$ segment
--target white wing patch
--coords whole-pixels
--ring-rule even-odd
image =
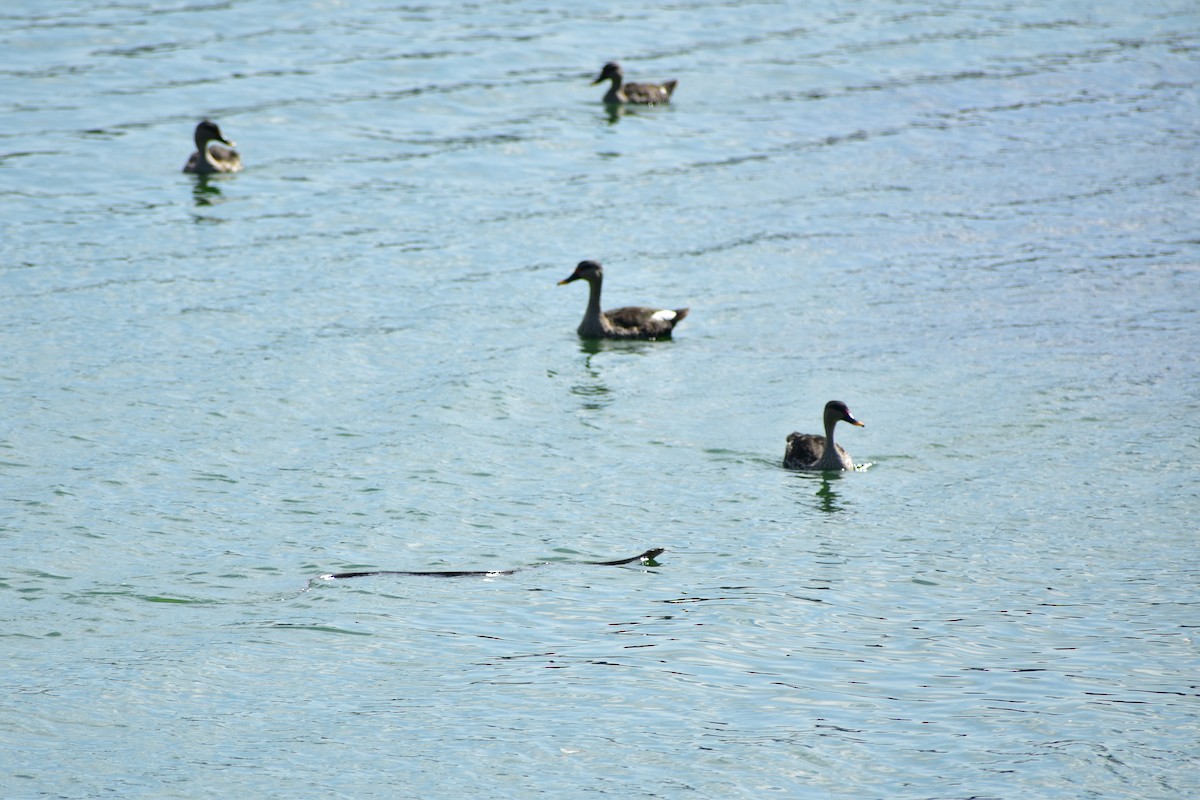
[[[656,312],[651,316],[651,320],[662,321],[669,321],[674,319],[677,315],[677,314],[674,310],[664,309]]]

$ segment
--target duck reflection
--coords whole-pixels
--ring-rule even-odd
[[[820,499],[818,507],[821,511],[828,513],[835,513],[844,509],[838,502],[839,495],[833,488],[831,482],[841,480],[841,475],[831,474],[833,475],[823,475],[820,480],[819,488],[815,494]]]
[[[612,391],[603,379],[599,356],[606,355],[610,357],[625,356],[646,356],[654,351],[655,342],[635,339],[579,339],[579,351],[583,356],[582,362],[583,372],[582,380],[571,387],[571,393],[586,400],[583,406],[584,410],[596,410],[605,408],[610,405],[613,399]]]
[[[201,175],[196,176],[192,190],[194,205],[198,207],[205,207],[214,205],[219,202],[221,198],[221,191],[215,182],[211,182],[207,176]]]
[[[593,358],[604,349],[605,341],[597,339],[582,339],[580,343],[580,350],[583,356],[584,379],[571,387],[571,393],[583,400],[582,406],[583,410],[591,411],[600,410],[612,403],[611,391],[602,378],[599,370],[593,363]]]

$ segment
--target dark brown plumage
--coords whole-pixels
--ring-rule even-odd
[[[687,316],[689,309],[660,309],[645,307],[625,307],[601,312],[600,300],[603,272],[601,265],[597,261],[586,260],[579,263],[571,275],[558,283],[562,285],[581,279],[589,283],[589,298],[584,317],[577,330],[579,336],[584,338],[641,339],[651,340],[670,337],[675,326]]]
[[[209,142],[219,142],[227,145],[231,148],[236,146],[234,142],[227,140],[222,134],[218,125],[208,120],[204,120],[198,124],[194,132],[194,140],[196,148],[183,168],[183,172],[195,174],[232,173],[242,170],[240,155],[237,151],[215,145],[209,146]]]
[[[854,418],[846,404],[841,401],[833,400],[826,404],[824,412],[825,436],[821,436],[794,432],[788,435],[783,466],[796,469],[828,471],[839,470],[854,470],[854,465],[849,453],[834,442],[834,429],[838,421],[844,421],[860,428],[865,424]]]
[[[599,76],[594,80],[592,86],[607,80],[611,81],[610,87],[602,100],[607,104],[626,104],[658,105],[669,103],[677,84],[675,79],[656,84],[644,83],[625,83],[622,67],[616,62],[605,63]]]

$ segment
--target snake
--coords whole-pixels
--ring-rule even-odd
[[[529,567],[489,570],[378,570],[331,573],[320,575],[318,579],[327,581],[376,576],[407,576],[452,578],[475,577],[490,577],[514,574],[525,569],[544,565],[551,562],[540,562]],[[622,566],[635,563],[645,566],[658,566],[655,558],[665,552],[665,548],[651,548],[635,556],[607,561],[592,561],[572,562],[591,565],[606,566]]]

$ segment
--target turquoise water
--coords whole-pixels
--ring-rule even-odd
[[[1191,798],[1200,792],[1197,618],[1200,422],[1200,239],[1196,236],[1200,14],[1194,3],[710,3],[425,5],[247,2],[207,4],[8,3],[0,13],[0,353],[0,687],[0,791],[6,798],[405,797]],[[673,342],[584,343],[574,335],[587,295],[582,285],[556,286],[585,257],[606,264],[605,305],[691,306]],[[819,432],[822,405],[843,398],[867,427],[838,433],[864,471],[823,477],[780,468],[787,432]],[[679,79],[673,105],[608,116],[590,82],[606,60],[621,59],[630,79]],[[240,146],[246,171],[205,181],[181,174],[195,122],[208,115]],[[313,579],[341,569],[500,569],[544,563],[506,577],[455,580],[388,576],[333,582]],[[657,567],[604,568],[573,563],[627,556],[665,546]]]

